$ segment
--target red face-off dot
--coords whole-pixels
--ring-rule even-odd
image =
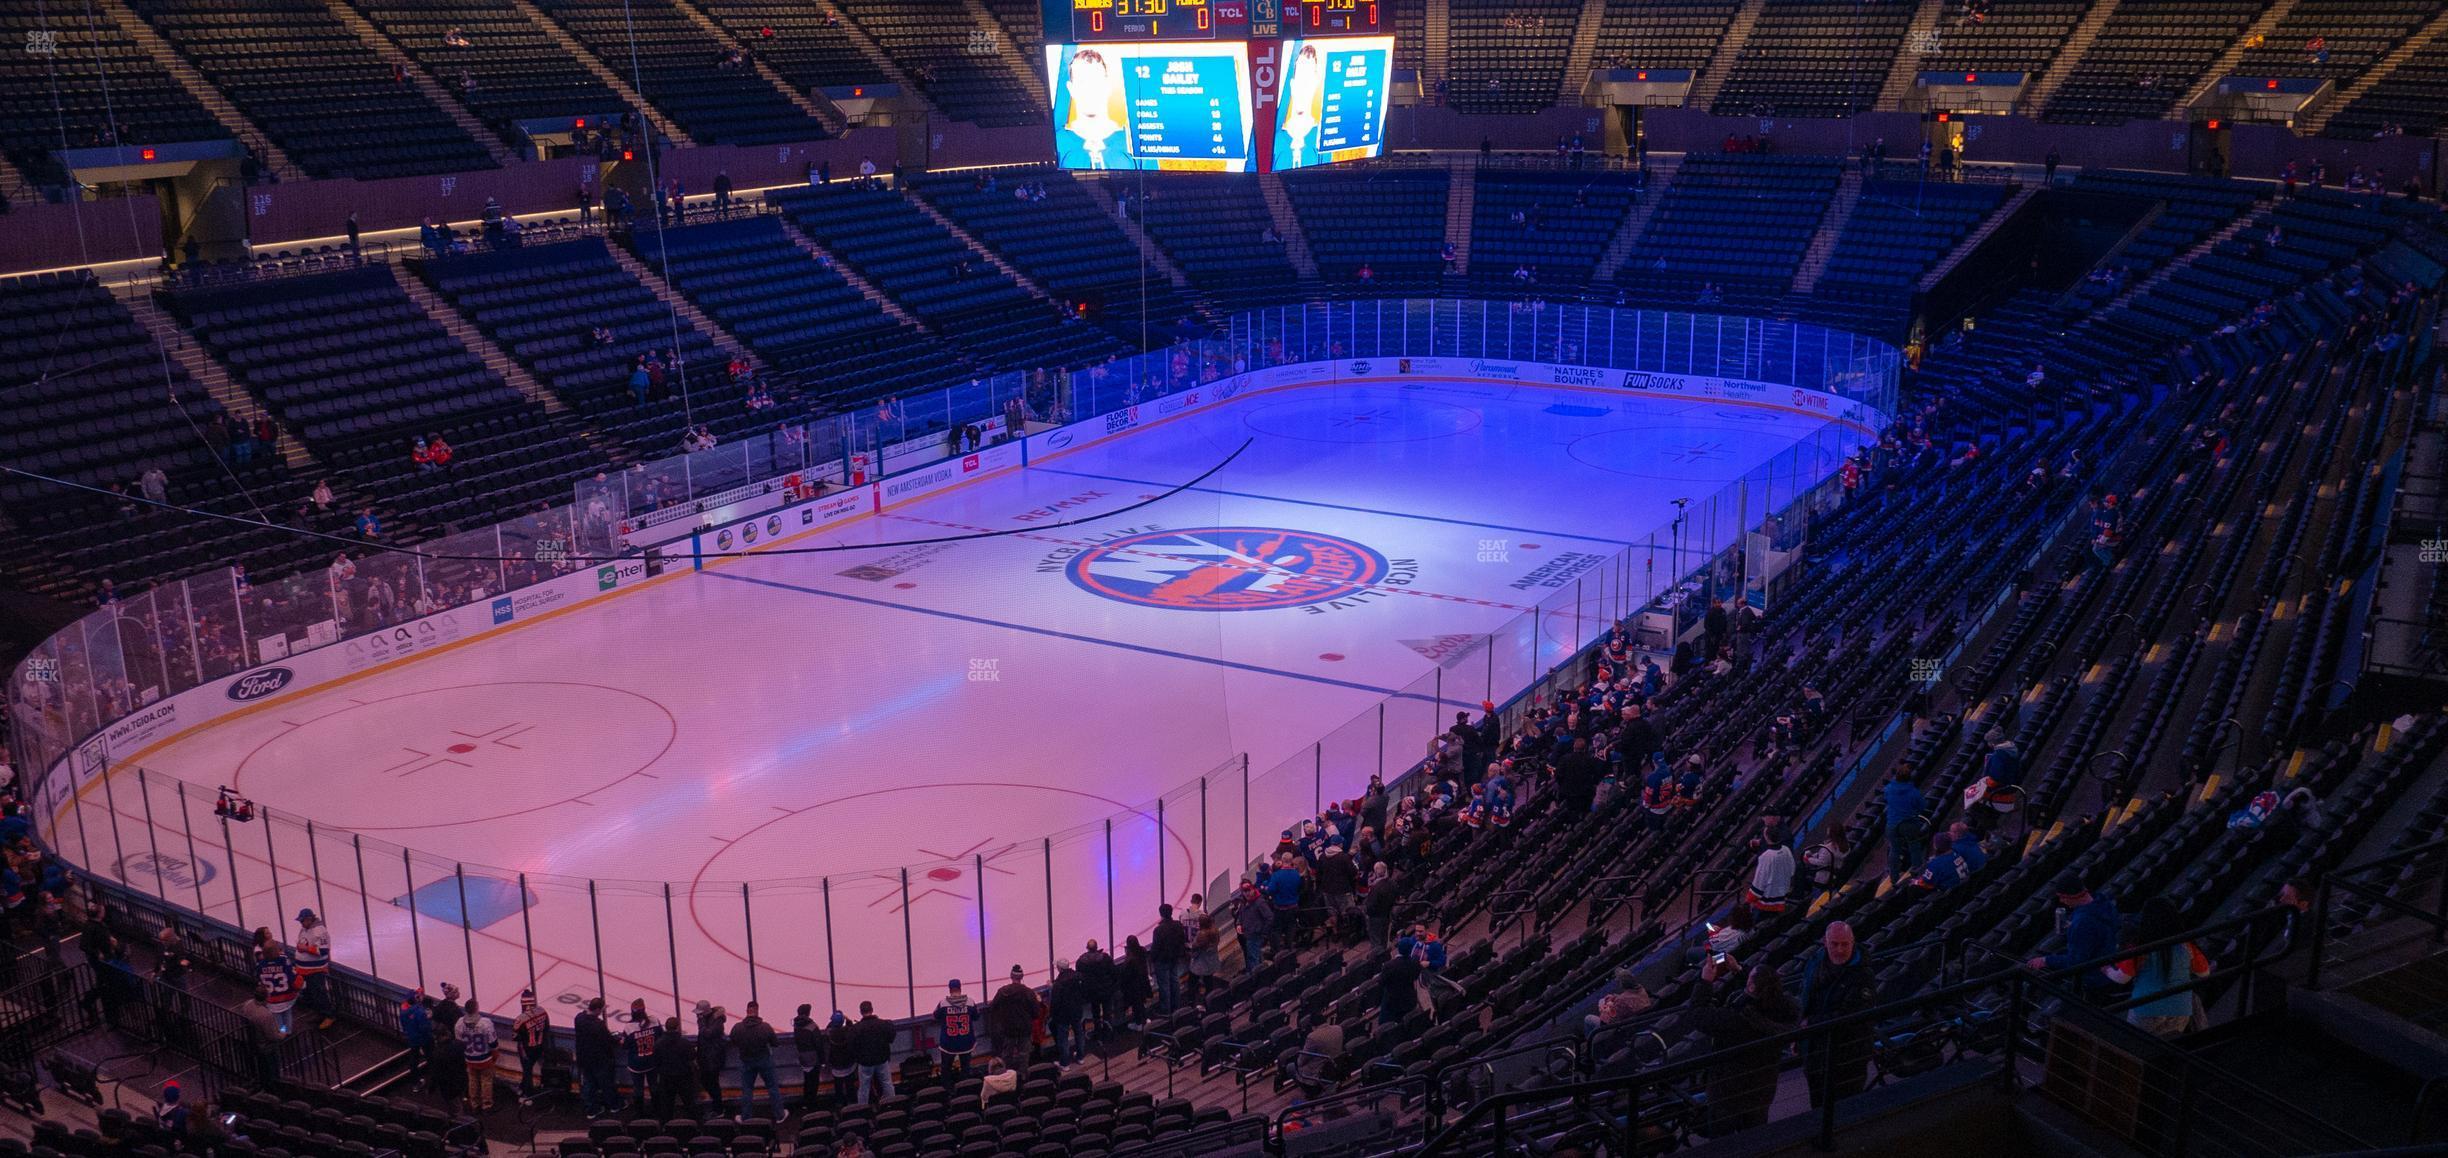
[[[468,743],[457,743],[449,746],[448,751],[455,754],[466,754],[476,750],[476,745]]]
[[[941,882],[947,882],[959,879],[962,875],[959,870],[949,867],[939,867],[928,871],[926,875],[929,879]]]
[[[1326,653],[1321,653],[1318,658],[1323,661],[1330,662],[1341,662],[1347,657],[1341,653],[1328,652]]]

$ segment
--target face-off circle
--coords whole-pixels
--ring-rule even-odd
[[[645,771],[669,749],[678,731],[672,714],[654,699],[626,689],[587,683],[548,681],[504,681],[438,687],[367,701],[348,700],[313,717],[283,717],[290,726],[252,749],[234,770],[232,785],[263,800],[314,802],[298,810],[323,824],[365,832],[440,827],[504,818],[567,802]],[[401,800],[419,799],[418,824],[402,824]],[[385,737],[391,744],[369,743],[368,737]]]
[[[1171,610],[1216,612],[1283,609],[1308,606],[1351,594],[1381,580],[1389,571],[1388,559],[1376,550],[1346,538],[1298,529],[1234,526],[1142,532],[1100,542],[1069,558],[1065,573],[1070,582],[1087,591],[1119,602]]]

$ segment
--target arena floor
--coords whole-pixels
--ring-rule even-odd
[[[902,1015],[931,1008],[947,977],[1045,976],[1051,957],[1150,927],[1159,898],[1182,903],[1315,806],[1410,764],[1452,712],[1509,696],[1733,532],[1732,482],[1751,476],[1750,510],[1833,472],[1857,434],[1785,409],[1494,384],[1434,382],[1297,389],[1241,398],[768,548],[851,548],[729,558],[183,736],[145,757],[148,769],[188,782],[188,815],[120,770],[107,802],[88,791],[83,829],[63,826],[67,855],[225,919],[289,931],[301,906],[325,913],[342,963],[429,988],[474,974],[484,1007],[510,1013],[531,977],[549,1002],[710,999],[736,1011],[752,992],[784,1016],[800,1002]],[[316,826],[218,824],[209,807],[218,784]],[[1677,498],[1694,499],[1680,557],[1671,531]]]

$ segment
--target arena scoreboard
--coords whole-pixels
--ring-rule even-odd
[[[1068,40],[1075,43],[1123,42],[1150,42],[1172,40],[1213,40],[1219,38],[1218,5],[1214,0],[1059,0],[1068,11],[1062,27],[1048,27],[1048,40]],[[1246,38],[1246,18],[1240,22],[1239,38]]]
[[[1389,34],[1390,28],[1381,26],[1381,3],[1377,0],[1287,0],[1282,9],[1282,35],[1288,38],[1332,36],[1375,36]]]
[[[1249,172],[1306,167],[1377,156],[1382,151],[1392,58],[1392,38],[1381,0],[1043,0],[1046,68],[1058,166],[1077,169]]]

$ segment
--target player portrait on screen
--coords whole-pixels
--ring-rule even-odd
[[[1114,114],[1118,89],[1111,65],[1102,51],[1094,47],[1082,47],[1073,53],[1063,71],[1063,98],[1069,105],[1067,116],[1061,118],[1056,143],[1058,165],[1066,168],[1099,169],[1135,167],[1135,160],[1128,156],[1126,148],[1115,148],[1115,138],[1125,130]]]
[[[1325,81],[1323,58],[1315,44],[1304,44],[1288,66],[1283,87],[1279,125],[1275,144],[1276,168],[1296,168],[1315,163]]]

